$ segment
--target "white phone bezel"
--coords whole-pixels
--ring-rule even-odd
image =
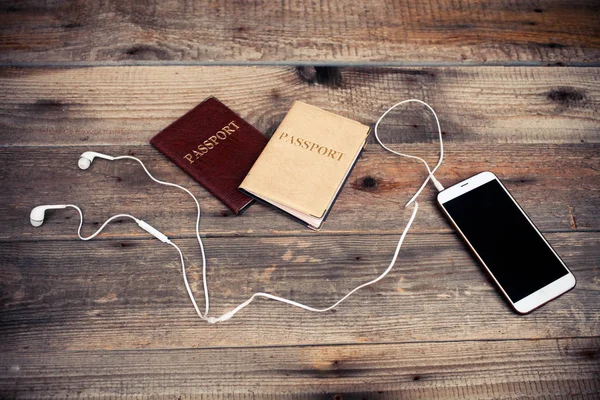
[[[576,283],[575,277],[547,241],[516,201],[496,176],[492,173],[487,171],[478,174],[456,184],[446,189],[438,194],[438,202],[446,215],[488,273],[507,300],[518,313],[525,314],[530,312],[553,299],[563,294],[573,288]],[[566,270],[567,274],[524,298],[516,302],[513,302],[482,259],[444,207],[445,203],[493,180],[497,181],[539,235]]]

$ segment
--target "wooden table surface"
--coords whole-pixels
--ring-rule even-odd
[[[212,398],[227,399],[600,398],[600,7],[597,1],[542,0],[316,1],[47,1],[0,1],[0,398]],[[153,184],[136,163],[97,160],[87,172],[76,167],[79,155],[86,150],[139,156],[157,177],[186,186],[198,196],[203,213],[201,228],[208,259],[213,316],[219,315],[262,290],[322,308],[360,284],[384,271],[411,212],[402,207],[426,176],[422,164],[388,154],[371,139],[321,231],[316,233],[258,203],[237,217],[148,144],[150,137],[209,95],[216,96],[266,134],[272,133],[294,100],[301,100],[371,125],[393,103],[410,97],[425,100],[439,113],[447,156],[436,177],[447,186],[486,169],[497,173],[578,278],[577,288],[529,315],[521,317],[510,310],[434,204],[435,189],[429,185],[420,197],[420,211],[392,272],[384,280],[355,294],[331,313],[315,314],[268,300],[258,300],[227,322],[211,326],[198,319],[185,292],[177,253],[126,220],[110,225],[95,241],[77,240],[78,215],[72,210],[50,211],[39,229],[29,225],[29,211],[38,204],[71,203],[81,206],[85,216],[83,235],[89,235],[110,215],[129,212],[159,228],[182,247],[188,264],[188,277],[198,300],[202,304],[201,258],[194,234],[195,206],[184,193]],[[436,161],[438,147],[433,119],[423,106],[409,105],[392,113],[382,127],[382,137],[393,149]]]

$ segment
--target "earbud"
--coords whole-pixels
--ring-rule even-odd
[[[115,157],[114,157],[100,153],[91,151],[85,151],[80,157],[78,163],[79,168],[83,170],[88,169],[90,166],[93,160],[97,157],[102,158],[108,160],[115,160]]]
[[[45,211],[51,209],[64,209],[68,206],[64,205],[42,205],[36,207],[31,211],[30,216],[30,221],[33,226],[37,227],[41,226],[44,220]]]

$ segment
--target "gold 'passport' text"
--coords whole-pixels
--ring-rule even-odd
[[[281,132],[278,138],[279,140],[283,140],[291,144],[326,157],[331,158],[340,162],[344,154],[343,152],[337,151],[299,137],[296,137],[285,132]]]
[[[194,149],[183,157],[185,159],[191,164],[217,146],[221,142],[227,139],[230,135],[239,130],[239,126],[234,123],[236,122],[232,121],[226,125],[214,134],[200,144]]]

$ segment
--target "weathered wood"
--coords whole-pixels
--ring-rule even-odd
[[[116,396],[206,399],[319,399],[328,400],[444,398],[479,399],[518,398],[569,398],[594,399],[600,392],[599,360],[600,344],[598,338],[574,339],[507,341],[479,341],[455,343],[400,343],[396,344],[208,349],[116,351],[46,352],[19,351],[5,355],[0,360],[0,393],[3,397],[30,398],[44,397],[65,398],[75,394],[79,397],[106,398]]]
[[[591,0],[393,2],[292,2],[164,1],[101,2],[21,0],[0,6],[0,121],[0,398],[128,397],[226,399],[590,398],[600,397],[599,221],[600,87],[600,8]],[[402,207],[425,176],[422,165],[387,154],[371,140],[321,232],[314,233],[265,206],[255,205],[238,218],[148,144],[149,138],[210,94],[218,97],[263,132],[272,133],[294,100],[302,100],[371,125],[394,102],[412,97],[428,101],[439,114],[446,144],[446,160],[437,175],[446,186],[482,170],[496,171],[579,279],[576,289],[525,317],[512,313],[434,205],[434,188],[427,188],[420,200],[420,212],[390,275],[355,294],[333,312],[316,314],[260,299],[224,324],[208,325],[196,316],[185,291],[177,251],[149,237],[128,220],[111,226],[95,241],[81,242],[74,238],[78,220],[73,210],[49,212],[41,229],[29,226],[29,210],[37,204],[70,202],[84,207],[86,235],[113,213],[134,213],[168,234],[185,252],[190,282],[202,308],[201,260],[194,232],[195,206],[185,194],[152,184],[135,163],[97,161],[88,172],[76,168],[77,157],[85,150],[138,155],[158,177],[188,186],[199,196],[204,215],[201,226],[208,257],[212,315],[225,313],[257,291],[266,291],[319,307],[328,306],[354,287],[377,276],[387,266],[410,211]],[[433,117],[421,106],[407,105],[389,115],[380,136],[395,149],[436,161],[437,147]],[[206,63],[266,63],[265,67],[199,66]],[[351,68],[376,63],[404,68]],[[588,68],[522,67],[566,64]]]
[[[105,240],[85,242],[43,241],[1,243],[0,263],[2,267],[0,323],[0,353],[22,350],[105,350],[147,348],[171,349],[212,347],[432,341],[495,340],[600,336],[599,271],[600,233],[554,233],[546,236],[579,280],[576,289],[527,316],[519,316],[510,310],[456,236],[451,234],[408,235],[395,267],[385,279],[353,295],[333,312],[317,314],[260,298],[226,323],[210,325],[198,319],[185,291],[178,254],[174,249],[155,240]],[[327,307],[355,287],[378,276],[389,265],[398,236],[352,235],[351,236],[255,238],[209,238],[205,240],[212,315],[217,316],[232,309],[258,291],[267,291],[316,307]],[[188,264],[188,278],[201,308],[203,303],[200,254],[195,239],[174,240],[181,246]]]
[[[446,143],[563,143],[600,142],[600,68],[510,68],[496,67],[474,68],[339,68],[324,67],[314,71],[279,67],[108,67],[103,68],[49,69],[0,69],[0,143],[7,145],[97,145],[101,144],[146,145],[152,136],[208,96],[215,95],[263,132],[272,132],[282,119],[294,100],[301,100],[371,125],[385,109],[400,100],[418,98],[428,101],[438,112]],[[432,143],[436,140],[434,119],[421,105],[407,105],[389,114],[381,129],[383,141],[400,143]]]
[[[411,211],[403,207],[427,176],[422,164],[390,154],[375,144],[369,144],[344,187],[321,231],[317,234],[270,207],[255,203],[242,216],[234,216],[229,210],[151,146],[35,147],[9,147],[0,149],[0,203],[1,237],[5,240],[75,239],[79,218],[75,210],[51,211],[42,227],[34,228],[29,223],[29,213],[35,205],[74,203],[83,208],[85,221],[83,233],[89,235],[110,216],[120,213],[130,213],[149,222],[172,237],[193,237],[195,230],[196,208],[191,198],[181,191],[156,184],[149,179],[138,164],[132,161],[110,162],[98,159],[89,170],[83,171],[76,166],[80,153],[92,149],[110,154],[134,154],[144,160],[149,169],[160,179],[174,182],[189,188],[199,197],[202,211],[201,235],[217,236],[296,235],[320,237],[329,233],[398,233],[403,230]],[[478,144],[470,146],[449,143],[446,147],[446,160],[436,176],[447,186],[484,170],[495,171],[542,231],[583,231],[600,229],[600,194],[597,189],[600,185],[597,157],[600,149],[597,144],[555,145]],[[419,200],[420,209],[411,232],[448,232],[452,230],[435,204],[435,189],[429,186]],[[420,154],[433,161],[437,158],[435,144],[391,145],[394,149],[413,154]],[[101,237],[145,237],[144,233],[135,224],[121,227],[110,226]]]
[[[80,1],[44,2],[27,0],[5,3],[0,12],[0,62],[129,62],[142,60],[159,63],[174,61],[197,62],[286,62],[290,60],[328,62],[463,63],[541,63],[546,64],[596,63],[600,57],[599,8],[594,0],[515,1],[505,0],[486,1],[474,0],[457,2],[446,0],[391,2],[382,1],[354,2],[339,0],[315,3],[298,0],[271,2],[244,1],[232,3],[224,0],[204,1],[84,2]]]

